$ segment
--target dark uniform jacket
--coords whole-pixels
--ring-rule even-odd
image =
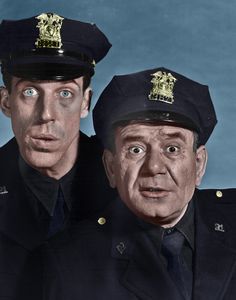
[[[41,266],[40,253],[37,249],[46,239],[49,227],[50,217],[46,211],[36,198],[30,197],[19,170],[18,159],[19,153],[16,141],[13,139],[0,149],[0,252],[0,300],[3,299],[31,300],[42,299],[40,286],[41,274]],[[74,184],[75,197],[76,202],[72,207],[70,222],[78,219],[82,219],[91,214],[97,209],[101,209],[105,203],[108,190],[105,186],[108,186],[103,171],[101,159],[101,152],[97,143],[93,138],[89,138],[81,133],[78,163],[78,170]],[[101,192],[103,197],[98,196]]]
[[[118,200],[106,212],[88,220],[80,222],[78,226],[74,226],[62,233],[57,234],[47,245],[44,249],[44,279],[43,300],[76,300],[80,299],[93,300],[123,300],[130,299],[135,300],[139,299],[146,300],[182,300],[159,257],[157,247],[149,237],[145,228],[140,225],[138,219]],[[195,245],[193,268],[194,275],[193,284],[193,300],[236,300],[236,294],[236,204],[236,190],[229,189],[220,191],[212,190],[196,190],[194,197]]]

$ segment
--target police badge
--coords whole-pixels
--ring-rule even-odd
[[[153,86],[148,96],[150,101],[151,100],[156,100],[164,102],[171,104],[174,102],[174,98],[173,93],[174,83],[175,83],[177,79],[170,73],[162,72],[163,71],[159,71],[151,75],[155,77],[151,79],[151,83],[153,83]]]
[[[60,49],[62,47],[61,36],[60,31],[62,26],[63,18],[58,15],[51,13],[44,13],[36,17],[39,21],[36,27],[39,28],[39,37],[35,43],[36,47],[39,48],[56,48]]]

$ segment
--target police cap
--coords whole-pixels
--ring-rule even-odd
[[[93,111],[93,118],[95,131],[97,135],[102,141],[104,146],[108,146],[112,128],[122,121],[136,120],[149,121],[156,121],[164,124],[177,126],[189,129],[197,132],[199,136],[199,144],[205,144],[212,132],[217,122],[216,116],[212,101],[207,86],[200,84],[177,73],[164,68],[156,68],[126,75],[115,76],[104,90],[99,98]]]
[[[12,75],[22,78],[41,80],[64,80],[76,78],[88,73],[93,76],[95,63],[99,62],[107,53],[110,49],[111,45],[105,35],[100,31],[96,25],[66,18],[53,13],[43,13],[38,16],[20,20],[3,20],[0,26],[0,58],[3,69]]]

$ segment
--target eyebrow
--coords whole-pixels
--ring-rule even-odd
[[[133,142],[138,140],[143,141],[145,137],[143,136],[129,135],[123,138],[124,143],[125,142]]]
[[[30,83],[34,84],[37,83],[35,84],[46,83],[54,82],[56,81],[54,80],[30,80],[22,78],[20,79],[18,79],[20,80],[16,82],[15,87],[17,87],[22,83],[27,83],[25,84],[29,83],[30,85]],[[73,79],[72,80],[62,81],[57,81],[55,82],[61,83],[63,83],[60,85],[71,83],[73,83],[81,89],[81,88],[77,82]]]
[[[178,138],[185,142],[186,142],[186,138],[185,135],[180,132],[174,132],[172,133],[164,133],[160,135],[162,135],[168,139]]]
[[[177,138],[183,141],[184,142],[186,142],[186,137],[180,132],[175,132],[171,133],[161,133],[160,136],[167,140]],[[145,141],[145,136],[139,135],[128,135],[123,138],[124,143],[125,142],[129,142],[140,141]]]

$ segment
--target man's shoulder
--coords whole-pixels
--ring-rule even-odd
[[[80,132],[80,143],[91,143],[89,144],[93,143],[98,145],[102,145],[101,144],[99,140],[96,135],[93,135],[89,136],[83,132],[81,130]]]
[[[19,175],[17,159],[18,155],[18,147],[15,139],[13,139],[1,147],[0,148],[0,197],[1,215],[5,213],[5,210],[1,208],[4,206],[6,202],[7,204],[4,208],[9,207],[9,203],[11,204],[10,200],[6,201],[6,199],[9,199],[10,191],[16,190],[16,183],[17,183],[19,179]],[[1,223],[0,226],[1,228]]]
[[[17,143],[15,138],[13,138],[10,140],[5,144],[1,147],[0,148],[0,153],[1,155],[6,153],[7,154],[8,152],[8,155],[10,150],[12,152],[13,151],[17,152],[18,150],[18,148]]]
[[[236,188],[230,188],[228,189],[215,189],[197,190],[195,196],[196,194],[196,203],[197,211],[201,216],[203,221],[207,224],[212,227],[212,224],[227,224],[231,229],[236,228],[235,216],[236,214]]]
[[[0,172],[1,174],[3,170],[5,174],[8,169],[16,168],[15,167],[15,166],[19,152],[17,143],[15,139],[16,138],[11,139],[11,140],[1,147],[0,148],[0,162],[1,170]]]
[[[202,201],[207,204],[209,203],[213,203],[217,205],[224,204],[229,204],[236,205],[236,188],[229,188],[227,189],[197,189],[196,191],[196,195],[198,199],[198,201]]]
[[[0,173],[1,177],[4,176],[3,178],[5,179],[7,178],[11,178],[12,174],[14,174],[16,169],[17,169],[17,160],[18,154],[19,152],[17,143],[14,137],[13,139],[12,139],[0,148],[0,168],[1,166]],[[1,186],[1,181],[0,184]]]
[[[103,147],[100,141],[97,137],[96,135],[88,136],[82,132],[80,132],[79,145],[79,153],[81,157],[86,158],[90,158],[88,159],[92,161],[95,160],[100,159],[102,156],[103,151]]]

